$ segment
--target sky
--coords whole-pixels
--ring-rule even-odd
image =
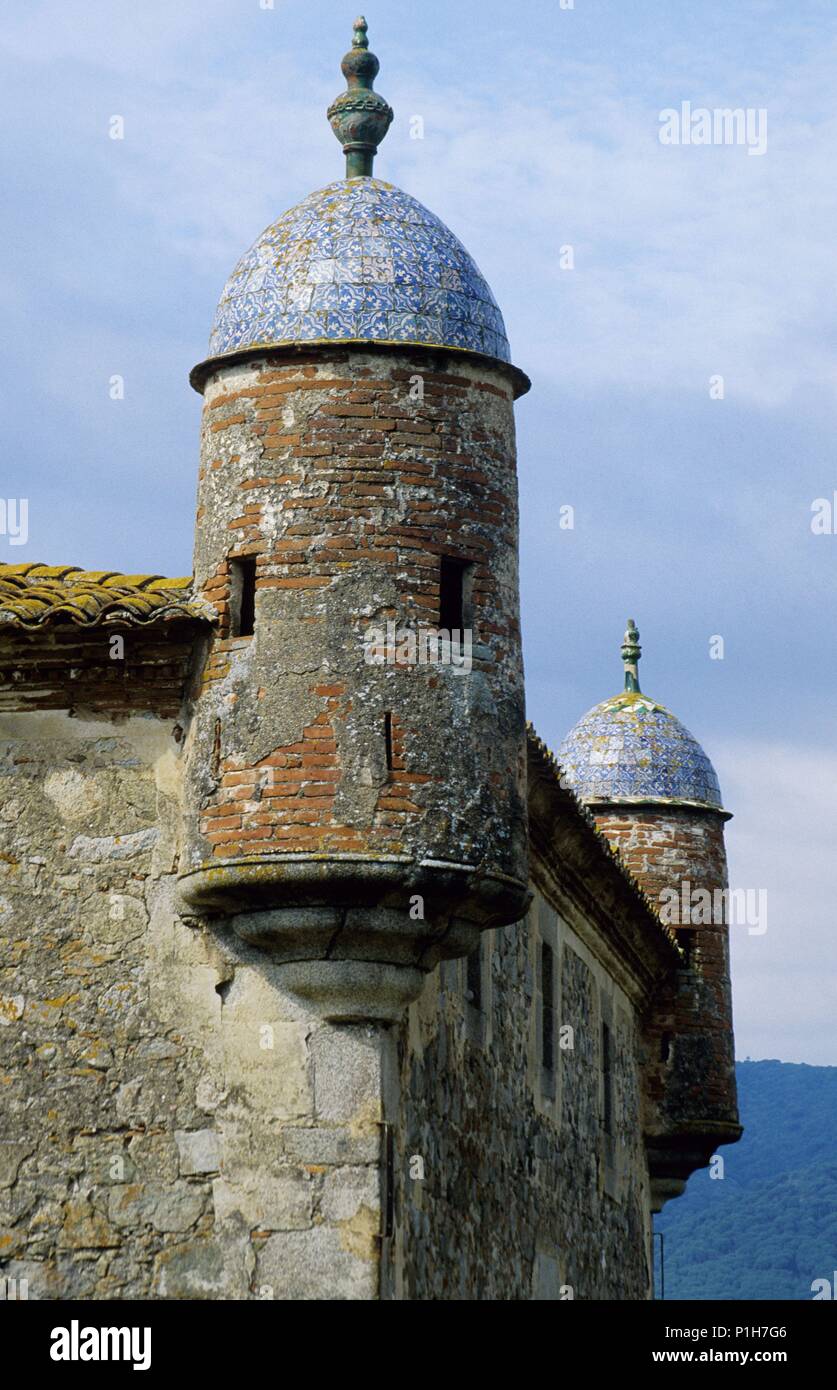
[[[731,929],[738,1056],[836,1065],[837,516],[834,428],[837,387],[835,8],[832,0],[674,0],[368,1],[369,39],[382,64],[377,86],[397,112],[375,171],[420,199],[459,235],[486,276],[504,313],[514,359],[534,384],[517,406],[521,508],[521,580],[529,718],[553,748],[585,710],[622,687],[619,647],[628,614],[643,634],[642,687],[679,716],[713,758],[727,809],[732,885],[766,894],[767,930]],[[188,369],[204,357],[214,308],[230,270],[264,227],[308,193],[342,175],[342,158],[323,111],[344,86],[339,70],[356,12],[332,0],[28,0],[4,15],[0,44],[3,185],[0,275],[3,498],[29,499],[27,544],[0,533],[0,559],[174,575],[190,573],[201,401],[187,383]],[[661,143],[661,115],[661,111],[742,108],[766,123],[766,145]],[[822,535],[812,529],[817,498],[830,503]],[[112,400],[113,377],[124,380],[124,398]],[[564,508],[572,507],[573,529],[558,526]]]

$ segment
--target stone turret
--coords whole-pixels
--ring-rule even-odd
[[[360,19],[343,70],[350,86],[328,113],[347,154],[348,177],[312,194],[266,229],[235,269],[220,299],[207,358],[191,374],[204,404],[194,570],[197,590],[218,610],[219,626],[204,654],[187,754],[182,895],[186,905],[272,954],[287,986],[333,1020],[395,1018],[439,959],[470,953],[483,929],[519,920],[527,901],[524,696],[519,617],[517,491],[513,401],[530,383],[511,363],[502,317],[482,274],[450,230],[409,195],[372,176],[372,156],[393,115],[370,86],[379,67]]]
[[[646,1037],[646,1141],[656,1207],[681,1191],[691,1171],[706,1164],[717,1146],[736,1141],[741,1132],[737,1113],[728,939],[728,881],[724,836],[725,812],[715,771],[697,741],[667,709],[641,692],[638,675],[639,631],[629,619],[622,647],[625,680],[623,693],[598,705],[582,718],[566,739],[558,755],[566,780],[587,807],[665,922],[672,926],[683,952],[683,966],[668,999],[660,1002]]]

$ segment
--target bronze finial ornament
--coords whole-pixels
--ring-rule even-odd
[[[379,59],[368,49],[367,22],[361,15],[354,23],[352,47],[342,60],[341,69],[347,82],[347,90],[339,95],[329,107],[327,114],[334,133],[344,147],[347,179],[372,176],[374,156],[393,119],[393,111],[384,98],[373,90],[373,84],[380,68]]]
[[[633,619],[629,617],[621,651],[625,672],[625,690],[634,693],[640,693],[640,689],[638,677],[638,662],[641,656],[641,648],[639,644],[640,634]]]

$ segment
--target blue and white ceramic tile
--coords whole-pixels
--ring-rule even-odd
[[[711,763],[695,739],[673,714],[643,694],[626,692],[593,708],[577,724],[562,744],[557,756],[566,780],[582,801],[639,799],[689,802],[720,808],[722,804],[719,783]]]
[[[443,223],[413,198],[392,185],[374,178],[338,181],[309,196],[270,226],[241,260],[226,285],[214,321],[209,350],[211,357],[279,343],[322,341],[399,341],[484,352],[508,363],[510,353],[502,315],[485,280],[464,247]]]

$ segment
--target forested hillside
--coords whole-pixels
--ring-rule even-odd
[[[706,1169],[693,1176],[683,1197],[668,1204],[654,1223],[665,1239],[665,1299],[811,1299],[813,1280],[834,1280],[837,1269],[837,1069],[771,1061],[738,1063],[739,1104],[745,1132],[740,1144],[720,1149],[725,1171],[722,1179],[711,1179]],[[657,1259],[657,1293],[659,1297],[659,1263]]]

